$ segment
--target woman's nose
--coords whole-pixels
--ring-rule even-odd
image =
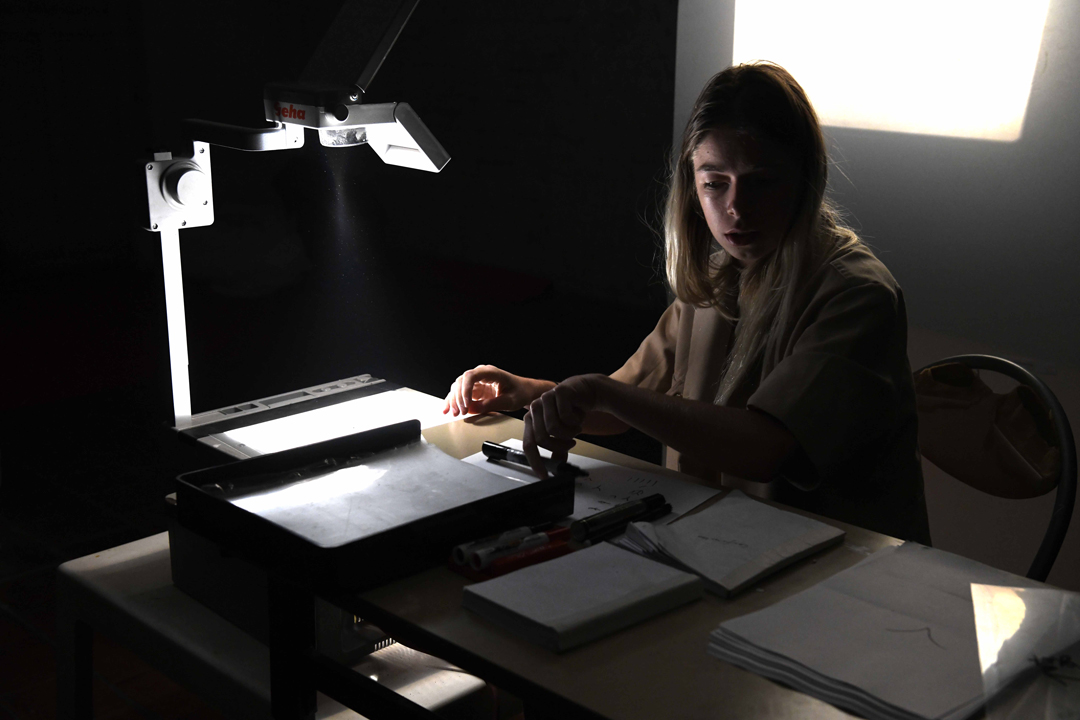
[[[738,192],[733,188],[728,200],[727,211],[728,215],[736,219],[740,218],[742,214],[744,201],[743,197],[744,193]]]
[[[744,192],[742,188],[738,187],[736,183],[732,181],[727,200],[727,214],[732,218],[736,219],[741,218]]]
[[[753,186],[743,183],[733,182],[728,195],[727,212],[729,216],[735,219],[740,219],[745,216],[758,201],[754,198],[758,194]]]

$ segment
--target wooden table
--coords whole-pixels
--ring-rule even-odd
[[[524,698],[530,720],[541,707],[557,718],[569,713],[622,720],[652,718],[833,718],[850,716],[830,705],[706,655],[707,636],[720,622],[767,607],[851,566],[878,550],[902,541],[826,518],[817,518],[847,531],[845,542],[782,571],[730,601],[707,594],[704,599],[566,653],[557,654],[520,639],[461,608],[462,588],[469,582],[446,568],[435,568],[356,596],[334,600],[371,620],[405,642],[443,658]],[[423,435],[459,459],[478,452],[483,440],[503,441],[521,436],[522,423],[499,415],[428,429]],[[665,474],[673,472],[581,441],[573,453]]]

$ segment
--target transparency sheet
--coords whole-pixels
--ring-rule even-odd
[[[362,462],[330,473],[230,499],[231,504],[264,518],[321,547],[335,547],[441,513],[521,486],[521,482],[485,473],[444,453],[433,445],[418,439],[409,445],[373,455]]]

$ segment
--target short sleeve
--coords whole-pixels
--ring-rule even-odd
[[[864,451],[867,445],[888,434],[899,421],[902,382],[911,382],[906,356],[906,321],[895,290],[877,282],[842,289],[812,310],[812,317],[800,319],[797,332],[789,342],[790,351],[761,382],[746,404],[777,419],[794,435],[814,472],[787,478],[802,489],[812,489],[830,470]]]
[[[623,383],[666,393],[671,388],[676,362],[676,350],[680,326],[687,306],[676,300],[667,309],[661,317],[655,328],[643,341],[637,350],[620,369],[611,374],[611,378]]]

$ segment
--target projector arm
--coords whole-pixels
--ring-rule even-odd
[[[318,131],[322,146],[337,147],[369,144],[385,163],[439,173],[450,157],[407,103],[362,104],[364,93],[420,0],[346,0],[303,74],[301,85],[267,85],[264,94],[265,127],[247,128],[203,120],[183,121],[191,149],[175,156],[170,152],[155,153],[152,161],[143,161],[147,192],[143,226],[160,235],[165,288],[174,416],[177,428],[190,426],[191,414],[184,293],[178,230],[211,225],[214,221],[210,144],[251,152],[294,149],[304,146],[304,127]],[[353,73],[358,66],[364,67],[359,77],[340,73]]]
[[[273,122],[262,128],[248,128],[199,119],[188,119],[183,122],[190,136],[214,145],[245,151],[268,151],[300,148],[304,143],[303,127],[279,122]]]

